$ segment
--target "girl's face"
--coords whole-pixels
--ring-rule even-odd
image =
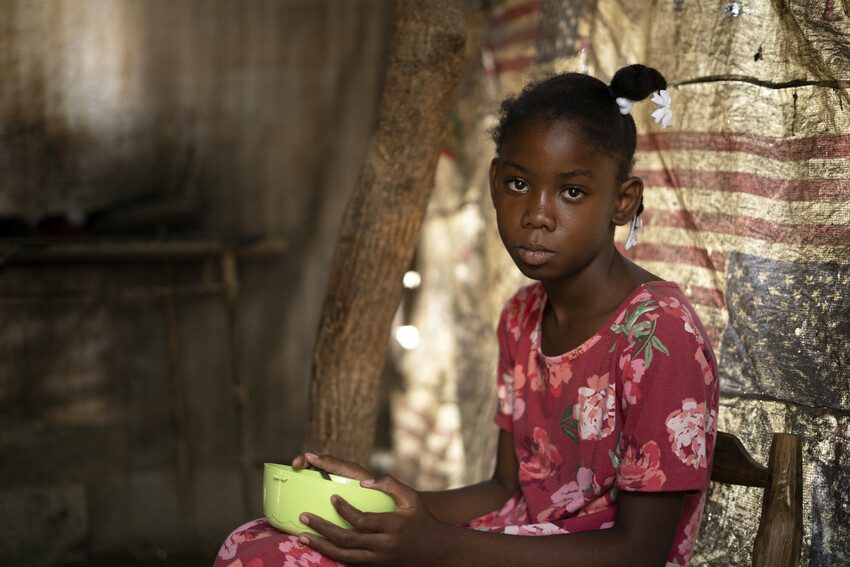
[[[617,181],[618,164],[614,158],[587,141],[570,122],[534,120],[526,124],[502,143],[501,154],[492,161],[490,171],[490,186],[500,236],[510,255],[523,274],[535,280],[554,281],[580,273],[597,260],[604,261],[613,250],[613,227],[630,222],[642,194],[642,184],[638,178],[630,178],[622,184]]]

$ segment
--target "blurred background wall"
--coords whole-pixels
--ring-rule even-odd
[[[120,564],[198,552],[208,564],[228,530],[259,514],[261,462],[287,460],[300,448],[312,347],[339,219],[357,175],[373,125],[392,22],[392,3],[380,0],[6,0],[0,4],[0,434],[0,557],[23,566],[85,561]]]

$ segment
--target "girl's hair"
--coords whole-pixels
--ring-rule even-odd
[[[656,69],[637,64],[624,67],[616,72],[610,85],[588,75],[577,73],[568,73],[556,75],[528,84],[519,95],[507,99],[501,104],[499,123],[490,131],[499,155],[504,142],[524,124],[535,119],[549,121],[567,120],[580,129],[587,139],[619,161],[618,180],[626,180],[632,167],[636,145],[636,126],[631,114],[622,115],[616,102],[616,97],[623,97],[633,101],[643,100],[656,91],[666,88],[666,80]]]

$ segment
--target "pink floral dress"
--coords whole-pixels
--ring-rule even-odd
[[[715,358],[705,332],[676,283],[654,282],[640,286],[629,296],[603,328],[577,348],[560,356],[546,357],[540,349],[541,319],[547,298],[540,283],[523,288],[506,304],[498,328],[500,351],[496,424],[513,435],[518,460],[521,489],[500,509],[468,523],[469,528],[520,535],[544,535],[603,529],[613,526],[617,513],[616,497],[619,491],[687,491],[686,503],[666,566],[687,566],[701,519],[714,445],[718,395]],[[215,567],[340,566],[260,519],[245,524],[229,535],[217,555]]]
[[[575,349],[558,356],[545,356],[540,349],[541,319],[547,299],[541,283],[522,288],[505,306],[498,328],[500,351],[496,424],[512,434],[518,459],[521,490],[499,510],[471,522],[470,527],[519,535],[544,535],[611,528],[616,520],[618,491],[684,491],[688,493],[667,566],[687,566],[701,520],[715,440],[718,393],[715,359],[706,334],[686,297],[675,283],[651,282],[636,289],[597,333]]]
[[[214,567],[345,567],[343,565],[298,542],[297,537],[277,530],[264,519],[256,519],[245,524],[232,532],[221,546],[214,563]]]

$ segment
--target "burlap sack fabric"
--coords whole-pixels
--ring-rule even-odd
[[[419,259],[425,283],[412,321],[422,327],[422,346],[401,358],[408,382],[395,419],[399,465],[410,481],[433,486],[470,481],[488,475],[494,435],[489,425],[496,351],[491,331],[505,298],[522,281],[498,243],[486,188],[486,168],[494,150],[485,137],[499,99],[518,90],[529,79],[554,71],[583,71],[606,80],[622,65],[640,61],[660,69],[669,81],[674,113],[673,127],[664,131],[651,120],[652,103],[639,103],[633,111],[640,134],[635,173],[645,179],[646,229],[630,256],[656,274],[681,283],[711,333],[720,359],[722,397],[719,427],[740,437],[753,455],[766,463],[770,431],[799,433],[804,439],[804,565],[850,565],[850,295],[850,46],[850,16],[846,3],[759,1],[719,2],[622,2],[602,0],[595,2],[505,0],[491,4],[483,22],[469,21],[484,30],[462,92],[449,149],[440,163],[436,192],[424,226]],[[694,560],[697,565],[747,565],[760,505],[759,490],[713,486]],[[439,435],[426,434],[437,423]]]

